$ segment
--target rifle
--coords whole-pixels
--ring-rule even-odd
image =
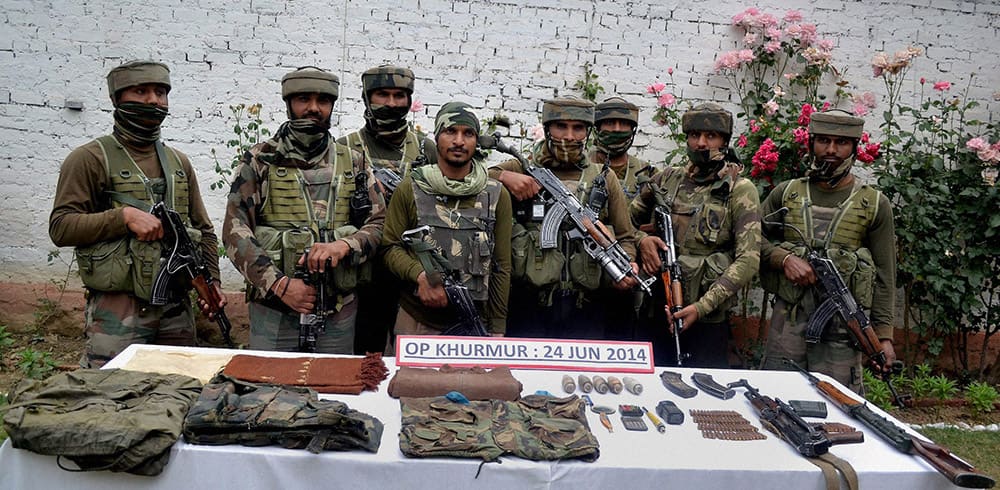
[[[886,355],[872,327],[869,319],[851,293],[832,260],[822,256],[809,246],[806,259],[817,277],[816,287],[822,300],[820,305],[810,318],[805,333],[806,343],[816,343],[820,341],[822,334],[833,315],[837,314],[844,320],[854,344],[864,355],[869,365],[887,385],[896,404],[900,407],[905,407],[910,396],[900,396],[891,381],[891,374],[902,369],[902,363],[898,361],[893,364],[892,373],[883,369],[887,361]],[[765,216],[764,224],[785,226],[797,232],[804,243],[809,243],[802,231],[783,222],[769,222]],[[782,207],[770,215],[788,213],[788,207]]]
[[[318,272],[309,272],[308,267],[308,256],[311,249],[307,247],[303,254],[303,259],[300,264],[296,264],[293,277],[302,280],[307,284],[315,288],[316,292],[316,297],[313,311],[309,313],[300,313],[299,326],[298,348],[299,352],[316,352],[317,338],[325,332],[325,321],[329,311],[326,301],[327,296],[325,274]]]
[[[215,285],[216,280],[212,277],[201,256],[201,252],[193,242],[179,214],[160,201],[153,205],[149,213],[161,220],[163,230],[161,267],[153,282],[150,304],[160,306],[167,304],[170,298],[169,286],[177,273],[182,271],[186,274],[184,286],[186,290],[193,287],[199,298],[207,304],[210,315],[217,321],[224,341],[229,348],[235,347],[230,334],[232,326],[224,310],[220,305],[221,297]]]
[[[584,249],[591,258],[599,263],[615,283],[627,277],[636,279],[640,287],[647,295],[651,294],[650,286],[656,278],[642,279],[632,270],[630,258],[603,223],[599,221],[597,213],[589,207],[583,205],[549,169],[533,165],[522,157],[518,151],[501,141],[499,131],[492,136],[481,136],[478,143],[481,147],[500,151],[516,157],[526,172],[540,184],[548,208],[544,215],[539,236],[539,246],[543,249],[557,248],[559,227],[567,217],[574,226],[566,235],[569,240],[581,239]]]
[[[827,453],[832,445],[838,444],[861,443],[864,439],[863,434],[859,431],[836,433],[829,433],[823,430],[823,424],[812,424],[807,422],[798,415],[791,406],[779,399],[760,394],[758,390],[751,386],[745,378],[727,385],[729,388],[742,387],[746,389],[744,394],[756,411],[763,425],[794,447],[802,455],[806,457],[817,457]]]
[[[447,295],[449,304],[458,318],[456,323],[442,331],[442,335],[474,336],[485,337],[490,335],[481,319],[467,287],[462,282],[458,271],[451,268],[448,261],[437,247],[426,240],[431,231],[429,226],[425,225],[403,232],[401,237],[403,241],[410,249],[414,251],[424,268],[429,285],[436,286],[442,285]]]
[[[392,195],[396,190],[402,179],[401,175],[388,167],[373,167],[372,172],[376,178],[382,185],[385,191],[386,197],[386,203],[388,203]]]
[[[934,467],[938,471],[956,485],[968,488],[992,488],[995,482],[992,478],[979,472],[972,466],[953,455],[948,449],[928,441],[912,436],[898,425],[888,419],[877,414],[868,407],[866,403],[859,402],[840,390],[831,383],[821,380],[791,360],[785,359],[785,363],[798,369],[822,395],[848,414],[870,428],[897,450],[904,453],[919,456]]]

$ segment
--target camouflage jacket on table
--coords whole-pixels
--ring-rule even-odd
[[[232,262],[251,285],[263,291],[268,291],[273,284],[285,274],[274,264],[254,234],[255,227],[262,222],[263,202],[267,193],[267,178],[270,166],[258,157],[261,153],[272,152],[274,148],[267,141],[256,145],[244,155],[243,159],[235,171],[235,177],[227,200],[225,220],[223,226],[223,243]],[[366,168],[368,193],[372,206],[370,215],[358,232],[343,239],[360,260],[373,258],[380,243],[386,208],[385,201],[375,178],[359,153],[351,151],[353,168]],[[328,188],[322,185],[307,185],[313,207],[315,222],[326,221]],[[329,173],[334,171],[327,158],[323,158],[322,162],[302,170],[308,182],[323,182],[321,175],[326,174],[325,182],[330,182]],[[334,151],[335,143],[331,140],[327,153]]]
[[[707,290],[696,284],[683,284],[686,292],[700,291],[695,304],[701,319],[733,299],[739,290],[750,282],[758,270],[760,259],[760,244],[761,230],[758,193],[753,183],[743,177],[720,179],[705,185],[699,185],[687,176],[687,167],[669,167],[651,177],[651,185],[645,186],[630,205],[631,220],[637,227],[653,222],[653,211],[659,200],[671,208],[679,259],[683,268],[685,255],[704,257],[716,252],[722,252],[730,256],[731,262]],[[721,209],[714,211],[713,199]],[[648,235],[640,231],[640,240]],[[659,187],[659,196],[652,190]]]
[[[306,449],[314,453],[324,450],[364,450],[374,453],[378,451],[384,426],[377,418],[352,409],[342,402],[330,400],[321,400],[312,389],[300,387],[250,383],[219,375],[209,384],[204,386],[200,396],[188,413],[184,421],[184,438],[188,443],[212,445],[239,444],[250,446],[277,445],[291,449]]]
[[[638,194],[637,172],[650,165],[650,163],[628,154],[627,164],[619,168],[612,167],[619,181],[627,199],[630,201]],[[604,153],[596,149],[591,151],[587,158],[593,163],[603,165],[606,157]]]
[[[506,453],[531,460],[558,460],[575,458],[591,462],[599,457],[599,443],[587,424],[584,401],[575,395],[563,398],[540,395],[529,395],[517,401],[486,400],[460,404],[443,397],[423,398],[401,398],[402,425],[399,437],[401,450],[407,457],[433,457],[442,456],[480,458],[485,461],[494,461]]]

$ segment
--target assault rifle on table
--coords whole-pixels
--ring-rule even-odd
[[[439,285],[443,286],[450,306],[459,319],[455,324],[442,331],[442,335],[472,336],[489,337],[489,333],[481,319],[467,287],[462,283],[458,271],[451,268],[449,262],[442,254],[438,247],[426,240],[431,231],[429,226],[426,225],[403,232],[401,238],[408,247],[415,252],[425,271],[428,283],[435,287]]]
[[[680,335],[684,328],[684,320],[676,315],[683,307],[683,291],[682,287],[683,273],[677,258],[673,225],[671,215],[666,205],[660,201],[658,186],[646,176],[640,176],[640,186],[649,185],[658,201],[653,211],[653,223],[641,225],[640,230],[648,233],[652,233],[663,241],[667,247],[667,251],[659,250],[661,278],[664,287],[665,305],[673,317],[673,323],[672,328],[674,336],[677,361],[677,366],[682,366],[682,360],[689,356],[681,352]],[[653,167],[649,165],[638,173],[652,173]]]
[[[401,175],[395,171],[387,167],[377,167],[373,166],[372,171],[377,180],[380,182],[385,191],[385,198],[387,205],[392,195],[398,187],[402,180]]]
[[[902,363],[898,361],[893,364],[892,372],[883,369],[888,359],[871,325],[869,319],[851,293],[832,260],[822,256],[810,247],[808,247],[806,259],[816,275],[817,280],[815,285],[822,301],[820,305],[810,318],[805,333],[805,340],[809,343],[819,342],[826,327],[835,314],[839,315],[844,321],[856,347],[860,349],[873,370],[878,373],[889,389],[896,404],[900,407],[906,407],[909,396],[901,396],[892,384],[891,375],[902,369]],[[764,225],[778,225],[790,228],[798,233],[805,245],[809,243],[802,231],[793,226],[780,222],[767,221],[768,217],[777,214],[782,216],[790,210],[786,207],[782,207],[764,218]]]
[[[481,148],[494,149],[517,158],[526,172],[540,184],[546,197],[543,197],[547,204],[539,235],[539,245],[543,250],[557,247],[559,230],[563,221],[568,217],[574,227],[566,234],[569,240],[581,240],[585,250],[590,257],[599,263],[612,280],[617,283],[626,277],[633,277],[646,294],[651,294],[650,286],[656,278],[642,279],[632,270],[630,258],[591,208],[583,205],[549,169],[533,165],[522,157],[518,151],[501,141],[499,131],[491,136],[480,136],[478,143]]]
[[[327,315],[332,312],[327,303],[327,290],[325,273],[308,271],[308,258],[311,248],[305,248],[301,264],[296,264],[293,275],[294,278],[299,279],[316,290],[316,296],[313,311],[309,313],[300,313],[299,325],[298,348],[299,352],[316,352],[317,338],[325,332],[325,323]]]
[[[798,415],[791,406],[779,399],[760,394],[758,390],[751,386],[745,378],[727,385],[730,388],[740,387],[745,388],[744,394],[758,414],[763,425],[794,447],[802,455],[808,457],[817,457],[827,453],[832,445],[838,444],[859,443],[864,441],[863,433],[859,431],[837,433],[833,434],[825,431],[821,428],[823,424],[812,424],[807,422]]]
[[[150,304],[160,306],[167,304],[170,299],[170,286],[177,274],[182,271],[185,276],[177,278],[184,282],[185,289],[193,287],[201,300],[207,304],[210,316],[217,321],[224,341],[229,348],[235,347],[230,334],[232,327],[223,307],[220,307],[221,297],[215,285],[216,280],[212,277],[201,256],[201,251],[193,242],[179,214],[161,201],[153,205],[150,213],[161,221],[163,230],[161,267],[153,282]]]
[[[819,379],[791,360],[785,359],[786,364],[795,367],[811,382],[822,395],[848,414],[873,430],[888,443],[901,452],[921,457],[956,485],[968,488],[992,488],[995,482],[992,478],[979,472],[972,466],[953,455],[945,448],[911,435],[898,425],[888,419],[877,414],[864,403],[858,401],[840,390],[831,383]]]

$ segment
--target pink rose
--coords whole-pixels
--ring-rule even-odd
[[[783,18],[785,22],[793,23],[800,22],[803,18],[802,12],[795,10],[790,10],[785,13],[784,18]]]
[[[657,100],[659,106],[665,108],[672,106],[676,101],[675,96],[669,93],[664,93],[659,96]]]
[[[977,137],[969,140],[966,144],[967,148],[978,151],[988,148],[989,144],[981,137]]]
[[[658,94],[665,89],[666,85],[660,82],[657,82],[647,87],[647,93],[652,94]]]
[[[545,133],[544,126],[540,123],[533,126],[530,130],[529,128],[528,134],[532,137],[533,141],[542,141],[545,137]]]
[[[933,88],[933,89],[942,92],[950,90],[951,86],[952,86],[951,82],[945,81],[941,81],[934,83]]]
[[[804,127],[798,127],[793,130],[794,141],[801,145],[806,145],[808,142],[808,130]]]
[[[759,131],[760,127],[756,119],[751,119],[749,122],[751,133],[755,133]]]
[[[672,75],[674,71],[672,67],[668,67],[667,71],[668,75]]]
[[[777,103],[773,98],[763,105],[766,115],[773,115],[778,111],[779,107]]]
[[[919,82],[922,86],[923,85],[926,83],[926,79],[923,77],[922,76],[919,80]]]
[[[769,41],[764,44],[764,48],[766,52],[771,53],[775,53],[781,49],[781,41]]]
[[[780,40],[783,35],[782,29],[772,27],[766,30],[766,37],[772,40]]]
[[[413,113],[419,112],[424,110],[424,104],[418,99],[414,99],[411,105],[410,112],[415,112]]]
[[[810,104],[803,104],[801,110],[800,115],[797,121],[800,126],[808,126],[810,121],[811,114],[815,111],[815,107]]]
[[[746,147],[747,143],[748,143],[746,134],[741,134],[737,142],[737,146],[741,148]]]
[[[830,103],[832,102],[827,101],[823,103],[821,110],[822,111],[828,111],[832,104]]]

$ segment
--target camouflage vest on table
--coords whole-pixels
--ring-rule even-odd
[[[474,300],[483,301],[488,299],[489,276],[492,271],[492,257],[495,244],[494,230],[496,218],[496,207],[501,191],[501,184],[494,180],[488,178],[486,188],[478,194],[475,206],[461,209],[457,207],[460,198],[430,195],[414,184],[413,189],[418,225],[427,225],[431,227],[431,239],[442,251],[453,269],[458,271],[463,282]]]
[[[106,135],[95,140],[100,147],[111,187],[107,194],[113,208],[132,206],[148,212],[154,203],[161,201],[178,212],[196,243],[200,241],[200,231],[190,229],[189,205],[189,179],[182,167],[179,157],[175,151],[157,142],[162,151],[158,151],[163,177],[151,179],[146,177],[122,144],[113,135]],[[126,236],[121,238],[76,248],[76,257],[83,285],[95,290],[109,292],[129,292],[146,301],[150,299],[153,282],[160,269],[161,245],[160,241],[142,241]]]
[[[671,167],[665,169],[659,185],[660,198],[670,209],[675,231],[675,239],[678,245],[677,259],[682,269],[684,282],[683,286],[684,304],[693,304],[705,293],[735,260],[735,249],[734,218],[730,213],[729,202],[731,191],[741,177],[737,176],[735,180],[722,179],[705,186],[688,187],[686,167]],[[726,320],[729,310],[736,302],[738,295],[734,295],[699,321],[709,323],[718,323]]]
[[[809,248],[831,259],[858,303],[867,308],[871,306],[873,292],[875,269],[870,250],[861,246],[878,212],[880,192],[873,187],[855,182],[850,195],[839,206],[831,208],[818,206],[812,203],[808,178],[791,180],[782,194],[782,205],[790,210],[784,216],[784,242],[778,245],[800,257],[805,257]],[[785,276],[783,271],[766,267],[762,269],[761,280],[764,289],[775,294],[791,304],[799,302],[805,289],[794,286]],[[800,230],[805,236],[807,243],[803,243],[803,238],[795,229]]]

